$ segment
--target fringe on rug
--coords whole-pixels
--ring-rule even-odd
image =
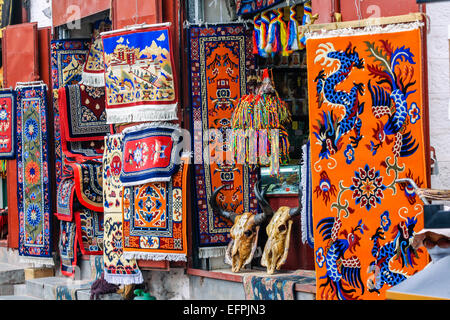
[[[347,36],[368,35],[380,33],[391,33],[396,32],[407,31],[417,29],[423,26],[424,24],[423,22],[415,21],[416,22],[405,23],[391,24],[383,26],[379,25],[367,26],[363,28],[345,28],[330,30],[322,30],[315,32],[305,32],[306,39],[323,38],[332,37]]]
[[[199,248],[199,258],[209,258],[225,256],[226,250],[226,246],[222,246],[224,247],[207,247]]]
[[[151,260],[156,261],[161,261],[165,260],[170,261],[187,261],[187,258],[185,254],[169,253],[158,253],[140,252],[124,251],[123,254],[123,258],[130,260],[133,259]]]
[[[55,265],[53,258],[33,257],[23,256],[19,256],[19,262],[22,263],[27,263],[32,264],[36,267],[54,267]]]
[[[81,84],[92,87],[105,87],[105,82],[104,73],[89,73],[83,72],[82,75],[82,79],[80,83]]]
[[[107,124],[124,123],[138,122],[145,121],[165,121],[178,120],[177,113],[177,104],[171,104],[167,105],[143,105],[131,107],[123,108],[106,108],[107,120]]]
[[[104,277],[105,280],[109,283],[118,285],[122,285],[139,284],[143,283],[144,281],[142,274],[142,271],[141,273],[140,269],[138,274],[129,275],[128,273],[127,275],[121,274],[110,274],[105,272]]]

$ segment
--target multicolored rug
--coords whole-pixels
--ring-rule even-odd
[[[17,87],[17,130],[18,134],[17,145],[17,190],[19,221],[19,256],[30,258],[30,262],[53,265],[52,252],[52,239],[50,193],[48,160],[49,162],[47,115],[47,90],[45,85],[40,86],[36,85],[32,87]]]
[[[81,79],[82,70],[87,56],[90,40],[88,39],[71,39],[69,40],[55,40],[51,41],[51,69],[53,93],[54,136],[55,150],[55,166],[56,184],[58,186],[62,178],[63,162],[63,154],[61,137],[60,116],[58,101],[58,89],[63,88],[67,85],[78,83]]]
[[[237,15],[252,14],[269,9],[271,7],[284,1],[285,0],[236,0],[236,9]]]
[[[103,212],[97,212],[84,208],[82,208],[75,212],[76,229],[78,241],[82,254],[87,255],[103,255],[103,246],[104,216]]]
[[[95,22],[93,27],[92,38],[85,64],[84,63],[82,74],[82,81],[81,81],[84,85],[99,88],[105,86],[105,78],[104,76],[105,68],[103,56],[103,47],[102,40],[100,34],[103,32],[110,31],[112,26],[111,21],[107,18]]]
[[[317,286],[317,299],[385,299],[385,291],[423,268],[428,262],[427,251],[411,247],[411,242],[414,232],[423,229],[423,204],[416,195],[396,182],[399,178],[410,178],[425,187],[426,175],[423,106],[421,34],[418,23],[404,25],[390,25],[384,28],[377,27],[361,30],[338,30],[319,35],[312,35],[307,41],[307,56],[312,177],[313,199],[314,240]]]
[[[123,258],[128,259],[133,259],[180,261],[186,261],[187,248],[186,217],[186,184],[188,165],[188,158],[183,158],[178,172],[173,176],[171,181],[165,182],[150,183],[139,186],[124,188],[123,205]]]
[[[169,123],[165,123],[153,122],[127,128],[123,130],[123,153],[120,180],[123,186],[134,186],[152,182],[167,182],[178,170],[180,162],[180,152],[182,152],[181,137],[181,130],[179,126]]]
[[[63,98],[59,99],[60,118],[61,126],[61,134],[63,134],[66,141],[84,141],[103,140],[105,135],[110,131],[109,127],[106,123],[105,98],[105,91],[104,87],[93,87],[82,84],[76,84],[74,85],[69,85],[65,87],[65,95],[66,99]]]
[[[149,121],[168,121],[177,119],[177,83],[172,49],[170,29],[168,25],[151,26],[125,31],[114,31],[102,34],[102,38],[104,51],[107,119],[108,123],[119,123]]]
[[[121,284],[138,284],[143,282],[142,274],[135,259],[128,260],[123,257],[123,229],[122,214],[119,212],[115,213],[110,212],[105,213],[104,228],[104,240],[103,238],[104,246],[103,256],[104,264],[104,277],[107,282],[120,285]]]
[[[295,289],[294,291],[295,284],[309,284],[315,280],[310,277],[294,274],[284,274],[268,276],[261,276],[245,275],[243,278],[244,289],[246,300],[295,300]]]
[[[224,208],[239,213],[258,210],[253,191],[253,187],[256,179],[256,173],[249,172],[248,166],[236,165],[232,162],[224,160],[233,158],[225,130],[230,129],[231,117],[235,105],[240,97],[248,93],[247,80],[248,70],[254,68],[254,57],[252,53],[252,30],[246,30],[242,23],[216,26],[204,27],[190,27],[188,32],[190,53],[190,67],[192,118],[195,177],[199,256],[203,258],[224,255],[227,244],[230,240],[229,231],[232,225],[230,221],[215,215],[209,204],[210,197],[214,190],[223,185],[227,186],[217,198]],[[208,136],[209,129],[213,129],[213,135]]]
[[[14,90],[1,90],[0,93],[0,159],[10,159],[15,157],[16,141],[16,98]]]
[[[74,203],[75,187],[75,183],[72,176],[71,178],[64,178],[58,186],[57,191],[56,199],[56,203],[57,209],[55,214],[59,220],[66,221],[73,221]]]
[[[59,253],[61,262],[61,273],[66,276],[71,277],[75,277],[76,268],[77,264],[77,242],[78,242],[76,230],[76,223],[68,221],[60,221]]]
[[[119,179],[122,166],[123,135],[119,133],[105,137],[105,151],[103,157],[103,205],[105,214],[109,212],[113,213],[122,212],[122,208],[123,186]]]
[[[99,212],[103,212],[103,191],[102,186],[103,182],[102,163],[90,161],[92,162],[76,163],[67,163],[73,170],[76,195],[79,202],[85,207],[91,210]]]

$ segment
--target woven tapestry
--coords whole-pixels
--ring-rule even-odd
[[[16,100],[14,91],[10,90],[2,90],[0,93],[0,159],[10,159],[15,157],[16,141]]]
[[[102,171],[102,162],[86,162],[84,163],[71,163],[67,164],[73,169],[76,195],[79,202],[86,208],[99,212],[103,212],[103,193],[102,186],[103,182]]]
[[[87,86],[96,87],[105,87],[105,81],[104,74],[105,68],[103,56],[103,47],[102,40],[100,35],[102,32],[111,31],[111,22],[107,17],[106,19],[97,21],[94,24],[92,34],[92,38],[85,64],[84,63],[82,74],[82,83]]]
[[[236,3],[236,11],[238,15],[251,14],[252,14],[269,9],[271,7],[284,1],[285,2],[287,2],[283,0],[237,0]]]
[[[117,212],[122,213],[122,208],[123,186],[119,179],[122,165],[122,146],[123,138],[122,134],[116,134],[105,137],[105,151],[103,157],[103,205],[105,214],[108,212],[115,213]]]
[[[313,191],[312,202],[313,206],[315,265],[317,284],[317,299],[385,299],[385,291],[422,269],[428,262],[426,250],[412,248],[411,244],[414,232],[423,229],[423,204],[409,185],[395,183],[398,178],[410,178],[419,186],[426,187],[424,126],[423,117],[422,59],[420,30],[416,24],[408,25],[391,25],[385,28],[346,32],[342,30],[313,36],[307,40],[307,58],[309,93],[312,184]]]
[[[121,211],[115,213],[111,212],[105,213],[104,228],[104,237],[103,241],[104,245],[103,257],[104,263],[104,277],[107,282],[115,284],[138,284],[143,282],[142,274],[135,259],[128,260],[123,257],[123,230],[122,226],[123,224]]]
[[[193,139],[195,178],[195,188],[196,200],[199,256],[203,258],[224,255],[226,246],[230,239],[229,232],[232,225],[231,221],[214,214],[209,202],[211,195],[216,188],[227,185],[219,195],[218,200],[226,210],[238,213],[258,210],[253,191],[256,175],[250,172],[248,166],[237,165],[232,161],[232,156],[226,131],[230,129],[231,115],[239,98],[248,93],[247,78],[248,69],[254,69],[254,58],[252,52],[252,30],[246,30],[242,24],[232,24],[219,26],[203,27],[191,27],[188,32],[190,52],[190,71]]]
[[[73,177],[68,178],[64,178],[58,186],[57,190],[56,199],[56,205],[57,209],[55,214],[59,220],[66,221],[73,221],[74,204],[75,188],[75,183]]]
[[[107,119],[108,123],[118,123],[148,121],[165,121],[177,119],[177,104],[176,77],[169,26],[149,26],[135,30],[110,32],[102,35],[104,52]]]
[[[61,273],[66,276],[74,278],[77,264],[77,241],[76,226],[75,222],[60,221],[60,229],[59,248],[59,252],[61,263]]]
[[[292,273],[286,274],[267,276],[263,276],[245,275],[243,278],[243,283],[246,300],[295,300],[295,284],[314,284],[314,278],[303,275],[304,271],[297,271]]]
[[[17,130],[18,134],[17,153],[17,190],[19,221],[19,256],[31,257],[30,261],[43,264],[53,264],[52,253],[52,244],[49,172],[48,161],[49,161],[47,117],[46,86],[35,86],[31,87],[17,87]]]
[[[133,259],[181,261],[186,261],[187,248],[186,219],[186,183],[188,164],[186,157],[180,166],[179,171],[173,176],[171,181],[150,183],[139,186],[124,188],[123,205],[123,257],[127,259]]]
[[[53,93],[53,105],[54,127],[55,161],[55,167],[56,183],[58,186],[62,178],[63,163],[63,153],[61,143],[60,115],[58,103],[58,89],[63,88],[67,85],[78,83],[81,79],[82,69],[88,53],[89,40],[87,39],[55,40],[51,41],[51,69]]]
[[[104,216],[103,212],[97,212],[84,208],[83,208],[75,212],[76,229],[78,241],[82,254],[87,255],[103,255],[103,246]]]
[[[120,180],[123,186],[132,186],[152,182],[158,182],[169,181],[172,175],[178,171],[182,149],[179,142],[181,139],[181,130],[178,125],[174,125],[169,123],[160,123],[156,122],[127,128],[123,130],[123,153]]]
[[[105,92],[104,87],[97,87],[87,86],[83,84],[70,85],[65,87],[65,98],[59,99],[61,131],[66,141],[82,141],[103,140],[105,135],[109,132],[109,125],[106,124],[105,97]]]

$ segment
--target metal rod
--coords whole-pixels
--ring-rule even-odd
[[[144,23],[140,24],[127,26],[121,29],[108,31],[100,33],[101,36],[118,33],[118,32],[127,31],[145,28],[152,27],[160,27],[171,26],[172,23],[170,22],[164,22],[166,23],[152,24],[148,24]]]
[[[415,182],[415,181],[409,178],[401,178],[394,181],[397,183],[405,183],[405,182],[410,184],[414,189],[416,193],[417,194],[418,194],[419,198],[423,201],[425,205],[429,205],[430,204],[426,198],[426,197],[423,196],[419,194],[417,191],[420,189]]]

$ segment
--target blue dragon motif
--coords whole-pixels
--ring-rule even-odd
[[[359,58],[359,54],[355,51],[355,47],[352,48],[350,42],[345,51],[337,51],[334,47],[332,43],[323,43],[318,46],[317,55],[313,63],[322,62],[322,66],[331,67],[337,63],[338,66],[336,70],[327,75],[323,69],[319,73],[315,79],[319,109],[325,101],[332,106],[345,109],[345,113],[341,119],[334,119],[328,114],[323,118],[330,120],[319,127],[323,131],[329,128],[321,128],[325,125],[330,126],[330,121],[332,126],[337,130],[332,131],[333,136],[317,136],[322,145],[321,158],[328,158],[328,155],[333,154],[339,150],[341,145],[339,142],[342,137],[354,130],[355,136],[351,136],[350,140],[353,147],[356,148],[362,138],[360,131],[362,124],[362,120],[358,117],[363,113],[364,103],[359,103],[359,95],[364,95],[364,84],[353,82],[353,86],[349,92],[341,90],[337,90],[336,87],[347,79],[354,68],[360,69],[364,69],[364,60]]]
[[[419,249],[416,251],[411,245],[414,234],[414,228],[417,222],[417,218],[407,218],[392,229],[392,233],[396,235],[393,240],[382,245],[380,244],[380,240],[385,240],[384,234],[389,230],[390,220],[387,211],[381,215],[381,226],[377,228],[376,233],[370,238],[373,243],[372,254],[375,259],[370,265],[368,269],[368,273],[373,275],[367,279],[367,287],[369,292],[376,292],[380,295],[380,289],[385,285],[394,286],[405,280],[409,276],[400,270],[394,270],[390,264],[395,260],[401,261],[401,267],[413,266],[416,264],[413,258],[417,258]],[[387,214],[389,224],[384,226],[383,219]]]
[[[369,79],[368,86],[372,100],[372,112],[377,119],[381,119],[384,115],[388,117],[387,123],[379,123],[378,127],[374,132],[373,136],[376,142],[371,141],[371,144],[366,146],[372,151],[374,156],[385,141],[387,145],[394,142],[393,151],[395,157],[406,157],[412,155],[418,149],[418,145],[407,129],[408,123],[415,123],[418,112],[418,108],[415,102],[408,107],[407,99],[409,95],[417,90],[409,90],[411,86],[415,85],[417,81],[412,81],[414,73],[414,56],[410,50],[404,46],[393,49],[388,41],[381,40],[381,46],[376,48],[375,43],[366,41],[367,50],[374,59],[377,64],[367,66],[370,75],[377,79],[377,85],[372,85]],[[404,68],[400,68],[400,62],[405,62]],[[384,83],[389,89],[382,87]]]
[[[356,247],[360,245],[360,237],[357,232],[363,233],[368,228],[360,220],[355,228],[352,228],[350,232],[346,230],[340,231],[342,224],[341,220],[333,217],[328,217],[323,219],[318,223],[317,228],[322,235],[324,241],[330,240],[325,253],[325,257],[326,275],[319,279],[327,279],[324,283],[320,284],[320,287],[330,287],[332,297],[335,297],[340,300],[353,300],[357,298],[353,295],[356,291],[356,288],[360,289],[362,295],[364,292],[364,285],[361,279],[361,263],[358,257],[353,254]],[[347,254],[347,250],[351,255],[349,258]],[[341,234],[344,238],[340,238]],[[323,295],[326,295],[324,290]]]

